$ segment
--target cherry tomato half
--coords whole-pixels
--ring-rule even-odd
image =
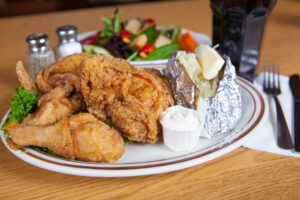
[[[130,32],[126,30],[122,30],[122,32],[121,30],[119,35],[122,37],[130,38],[131,34]]]
[[[144,19],[144,24],[155,24],[155,21],[153,19],[149,18],[145,20]]]
[[[155,49],[155,47],[151,44],[148,44],[144,45],[144,46],[141,50],[141,52],[145,53],[147,55]]]
[[[87,44],[97,44],[100,39],[99,35],[100,33],[101,32],[97,32],[97,33],[90,36],[80,41],[80,42],[82,45]]]

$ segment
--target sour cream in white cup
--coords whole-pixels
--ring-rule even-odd
[[[160,122],[163,128],[163,137],[164,143],[167,147],[176,152],[183,151],[187,151],[192,149],[198,144],[200,135],[204,124],[205,118],[204,114],[198,111],[191,109],[178,105],[170,107],[160,115]]]

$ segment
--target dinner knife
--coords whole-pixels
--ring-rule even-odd
[[[290,76],[289,82],[294,98],[294,140],[295,146],[294,144],[295,151],[300,152],[300,79],[298,74],[293,74],[295,75]]]

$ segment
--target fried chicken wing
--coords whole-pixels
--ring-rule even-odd
[[[46,147],[50,149],[54,152],[67,158],[74,159],[76,158],[84,161],[103,162],[113,162],[119,159],[123,155],[125,150],[123,138],[121,137],[120,133],[103,122],[102,122],[90,114],[86,113],[80,113],[68,118],[64,118],[58,122],[52,125],[44,126],[31,125],[20,123],[22,124],[10,123],[3,128],[9,132],[6,135],[8,141],[15,147],[36,146]]]
[[[161,127],[159,123],[159,117],[161,113],[175,103],[171,94],[169,84],[153,71],[150,72],[142,69],[137,69],[132,66],[126,61],[122,59],[118,59],[107,55],[95,55],[84,60],[81,65],[81,89],[88,111],[94,115],[99,119],[108,122],[112,121],[115,125],[116,129],[120,131],[122,135],[131,140],[146,143],[154,143],[158,140],[158,135],[161,131]]]
[[[31,90],[37,93],[38,93],[37,87],[36,86],[32,79],[25,68],[21,60],[16,63],[16,73],[18,77],[19,81],[23,87],[27,90]]]
[[[45,125],[49,125],[54,123],[65,117],[68,117],[82,110],[85,106],[83,101],[82,96],[77,93],[72,94],[74,87],[69,85],[59,86],[55,88],[48,93],[41,96],[38,101],[38,109],[33,114],[29,114],[23,121],[22,124],[34,125],[38,125],[40,126]]]
[[[79,68],[82,61],[90,56],[89,54],[82,53],[80,54],[75,54],[62,58],[58,60],[54,63],[43,70],[39,72],[36,78],[36,83],[38,87],[39,90],[44,93],[49,92],[49,91],[57,86],[63,86],[67,84],[74,86],[79,93],[80,91],[80,79]]]

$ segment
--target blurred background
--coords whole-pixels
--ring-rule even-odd
[[[107,6],[127,4],[138,3],[150,2],[157,1],[172,1],[170,0],[0,0],[0,17],[6,17],[32,14],[48,12],[68,10],[85,8],[96,7]]]

